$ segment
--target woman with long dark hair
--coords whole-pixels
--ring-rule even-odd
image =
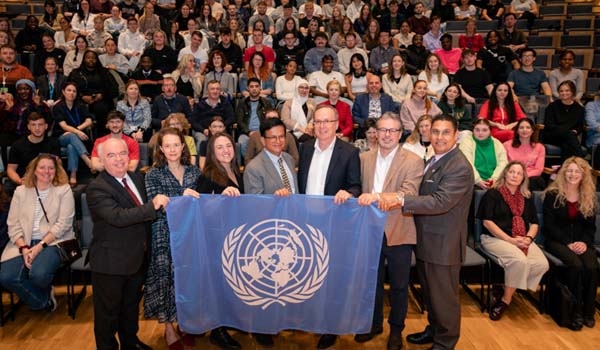
[[[54,35],[55,32],[61,29],[59,22],[63,15],[59,13],[58,9],[54,0],[44,0],[44,13],[40,18],[40,22],[39,26],[45,29],[50,35]]]
[[[345,40],[346,34],[351,33],[355,34],[356,42],[355,46],[359,48],[363,46],[361,38],[359,34],[355,32],[352,21],[347,17],[343,17],[342,21],[339,27],[336,32],[334,32],[329,41],[329,45],[337,52],[341,49],[346,47]]]
[[[250,94],[247,90],[247,83],[249,78],[256,77],[261,81],[261,87],[260,96],[266,98],[271,98],[271,95],[275,88],[274,84],[275,80],[274,74],[269,69],[264,55],[260,52],[256,52],[251,55],[249,70],[243,72],[240,76],[240,90],[243,96],[246,97]]]
[[[401,54],[394,54],[391,59],[389,64],[390,68],[387,74],[382,77],[382,82],[383,90],[386,94],[390,95],[396,104],[402,105],[407,97],[412,95],[413,83],[410,74],[408,74],[404,58]]]
[[[482,105],[479,112],[478,118],[487,119],[492,127],[492,136],[501,142],[505,142],[514,138],[514,134],[513,128],[516,126],[517,121],[526,117],[517,101],[515,101],[513,91],[508,83],[502,82],[495,86],[489,100]]]
[[[509,161],[519,161],[525,165],[528,178],[529,178],[529,189],[532,191],[541,191],[546,188],[546,184],[544,180],[541,176],[544,170],[545,154],[545,146],[538,141],[538,129],[534,121],[528,118],[524,118],[518,121],[514,129],[515,130],[514,139],[504,142],[504,146],[507,152],[507,157]]]
[[[357,95],[367,93],[367,77],[366,79],[367,70],[365,60],[361,53],[356,53],[351,56],[350,61],[350,68],[349,72],[345,76],[345,80],[347,89],[348,97],[353,101],[355,100]]]
[[[78,8],[76,12],[73,16],[71,20],[71,25],[74,32],[85,37],[89,34],[94,31],[94,19],[96,15],[91,13],[90,8],[90,0],[81,0]]]
[[[88,48],[89,44],[85,36],[81,35],[77,35],[74,41],[75,49],[68,51],[65,57],[63,65],[63,72],[65,76],[69,76],[72,71],[80,67],[83,61],[83,57],[85,52]]]
[[[440,100],[437,105],[443,113],[453,116],[458,122],[458,127],[460,134],[459,143],[463,137],[470,136],[472,133],[473,121],[470,110],[466,104],[466,100],[462,95],[462,88],[457,83],[452,83],[447,86],[442,95]]]

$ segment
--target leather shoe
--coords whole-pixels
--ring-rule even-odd
[[[403,346],[402,336],[401,333],[391,333],[388,340],[387,345],[387,350],[402,350]]]
[[[336,343],[337,337],[337,335],[329,334],[322,334],[320,338],[317,345],[317,349],[326,349],[332,346]]]
[[[226,329],[223,327],[218,327],[220,328],[213,329],[210,334],[209,339],[211,343],[223,349],[232,350],[236,350],[241,349],[240,343],[230,336]]]
[[[136,349],[143,350],[152,350],[152,348],[148,345],[144,343],[138,338],[136,344]]]
[[[254,336],[256,341],[260,346],[268,348],[272,348],[274,345],[274,343],[272,335],[268,334],[255,333],[253,334]]]
[[[377,335],[383,333],[383,328],[382,326],[378,326],[373,328],[372,328],[370,332],[368,333],[357,334],[354,336],[354,340],[359,343],[363,343],[368,341],[372,339]]]
[[[422,345],[426,344],[433,343],[433,338],[429,328],[428,326],[424,331],[417,333],[410,334],[406,337],[407,341],[413,344]]]
[[[504,302],[504,301],[500,299],[500,300],[495,303],[492,307],[490,311],[489,316],[491,320],[496,321],[500,319],[508,307],[509,305]]]
[[[594,317],[590,317],[592,318],[584,318],[583,324],[587,327],[589,328],[593,328],[595,325],[595,321]]]

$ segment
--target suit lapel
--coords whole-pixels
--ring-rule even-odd
[[[138,192],[140,195],[142,199],[142,204],[147,202],[147,197],[145,189],[145,185],[141,177],[136,173],[128,172],[128,173],[130,177],[133,181],[136,187]]]
[[[364,174],[365,180],[365,187],[363,192],[367,192],[370,193],[373,189],[373,185],[376,168],[376,160],[378,152],[377,149],[373,151],[369,151],[368,155],[364,157],[365,164],[364,166],[366,174]]]
[[[401,169],[401,165],[404,157],[404,153],[400,144],[393,159],[389,169],[386,175],[382,189],[383,189],[384,193],[389,186],[391,182],[396,180],[398,171]]]
[[[263,166],[267,175],[266,176],[270,177],[274,184],[275,183],[280,184],[281,188],[283,187],[283,182],[281,179],[279,169],[276,168],[266,152],[266,150],[263,150],[263,155],[262,160],[263,162]]]
[[[137,206],[133,199],[125,189],[123,185],[118,182],[113,176],[104,171],[101,175],[103,175],[104,181],[108,184],[112,191],[117,197],[121,198],[121,203],[128,203],[129,207],[133,207]],[[137,188],[137,183],[136,186]]]
[[[340,143],[341,141],[338,142],[337,137],[335,138],[333,142],[335,142],[333,152],[332,150],[332,155],[329,163],[325,181],[325,189],[326,189],[333,171],[335,170],[336,164],[340,157],[341,149],[342,145]]]

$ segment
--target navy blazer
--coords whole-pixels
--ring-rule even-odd
[[[369,113],[369,103],[370,99],[369,94],[361,94],[357,96],[352,108],[352,114],[353,122],[361,125],[368,117]],[[384,93],[381,93],[381,113],[390,112],[399,113],[399,106],[393,101],[392,97]]]
[[[334,196],[340,190],[345,190],[352,194],[355,198],[361,194],[360,164],[359,149],[339,139],[336,139],[330,163],[327,172],[324,191],[324,195]],[[305,194],[307,185],[309,171],[315,147],[316,138],[302,144],[300,150],[298,177],[298,186],[300,194]]]

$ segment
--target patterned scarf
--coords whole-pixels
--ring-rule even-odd
[[[507,187],[504,185],[500,187],[499,186],[498,190],[509,207],[512,215],[512,229],[511,236],[514,237],[522,236],[526,236],[526,229],[525,222],[522,216],[524,212],[525,201],[523,196],[519,190],[515,191],[514,196]],[[528,248],[522,248],[526,256],[528,252]]]

